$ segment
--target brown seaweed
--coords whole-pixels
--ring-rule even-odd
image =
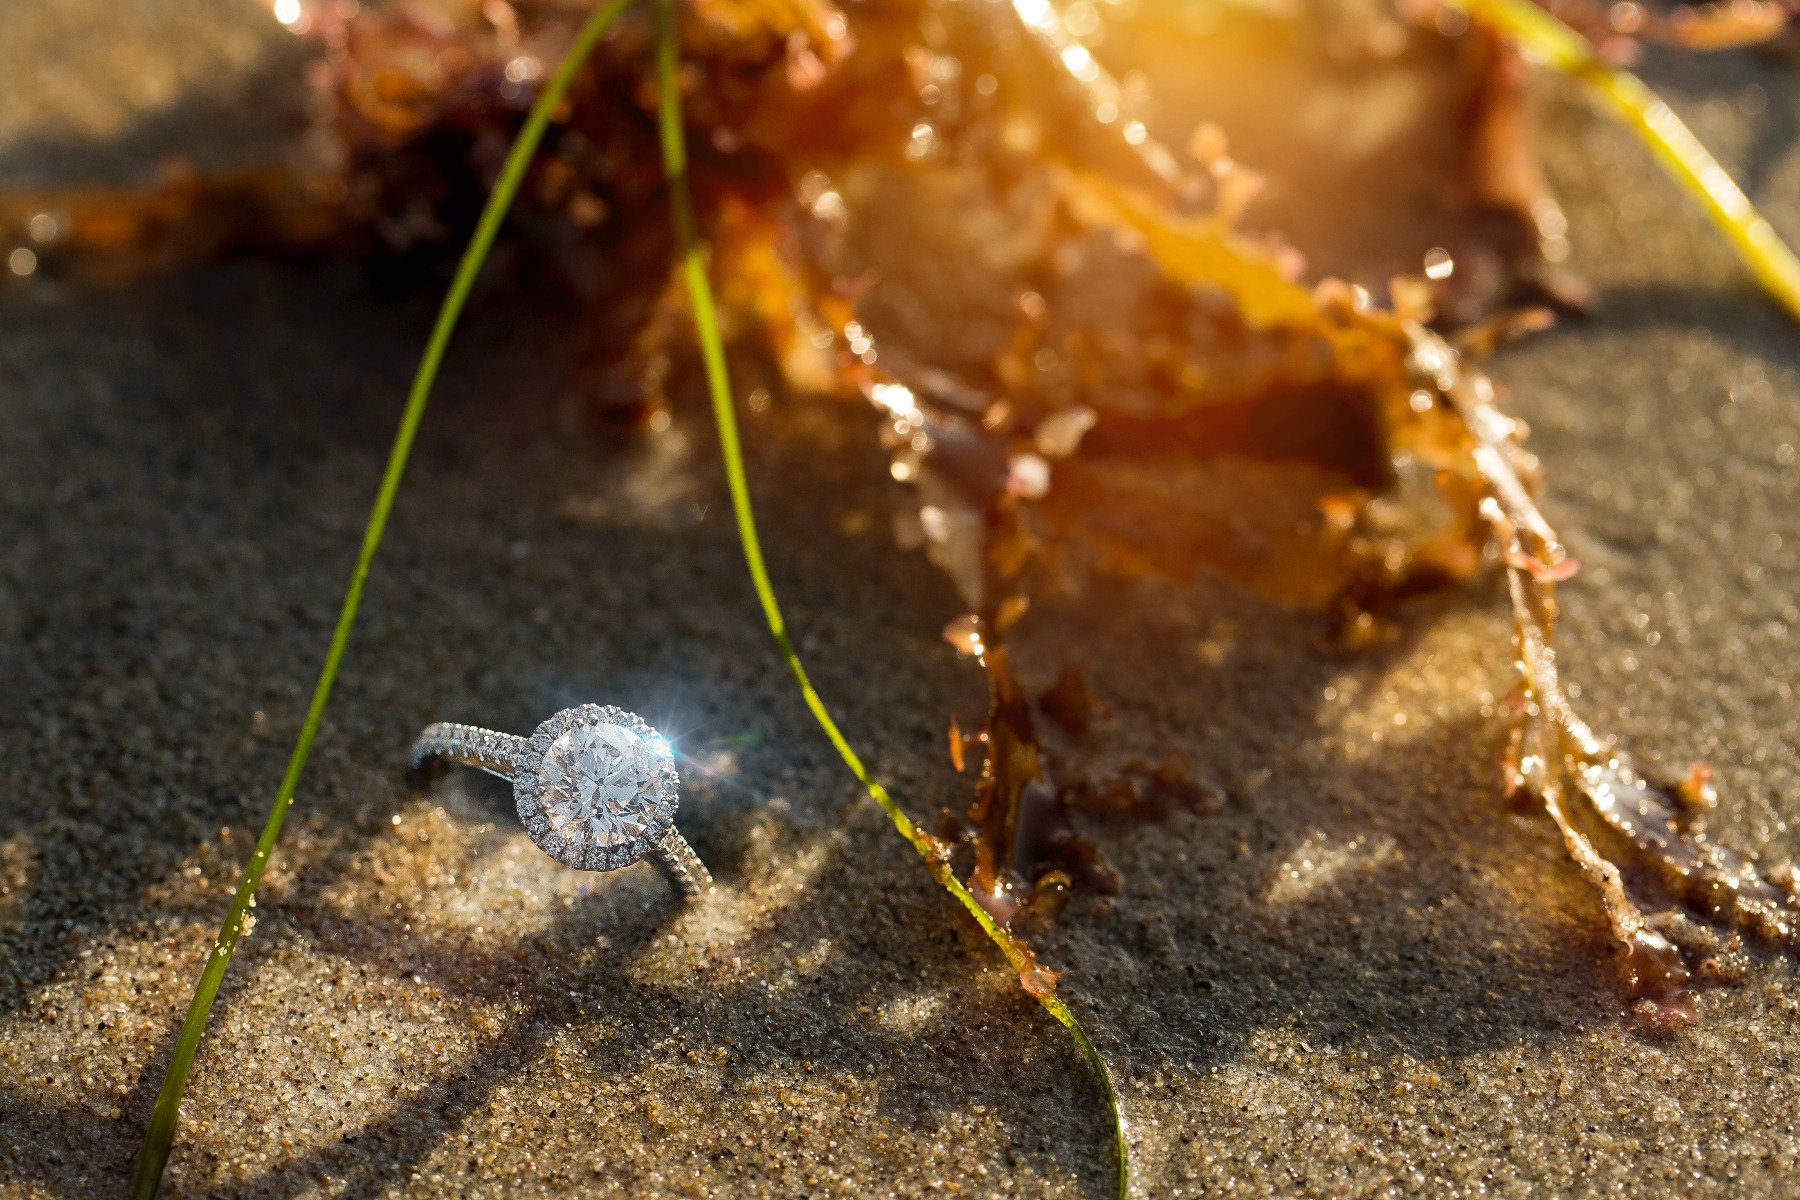
[[[1559,828],[1570,854],[1599,892],[1615,935],[1625,952],[1625,975],[1645,1023],[1664,1029],[1691,1021],[1695,1010],[1687,986],[1706,956],[1687,955],[1643,912],[1648,902],[1628,889],[1621,862],[1647,868],[1675,899],[1729,927],[1746,930],[1787,951],[1799,950],[1800,905],[1792,891],[1763,877],[1748,858],[1707,838],[1683,812],[1710,803],[1710,772],[1697,767],[1682,784],[1659,788],[1637,773],[1624,753],[1606,744],[1577,716],[1563,687],[1553,641],[1556,584],[1573,576],[1575,565],[1533,503],[1521,477],[1534,474],[1535,464],[1513,438],[1514,424],[1494,408],[1492,387],[1482,378],[1457,369],[1452,351],[1424,331],[1414,331],[1420,372],[1437,377],[1478,441],[1473,456],[1489,488],[1482,508],[1503,548],[1522,686],[1514,707],[1520,716],[1509,771],[1513,784],[1537,796]]]

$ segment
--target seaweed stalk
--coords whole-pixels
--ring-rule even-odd
[[[154,1106],[140,1156],[132,1194],[141,1200],[157,1194],[179,1117],[179,1107],[204,1028],[243,928],[250,902],[264,874],[319,729],[360,605],[368,572],[380,542],[447,344],[499,229],[556,109],[579,69],[628,0],[606,0],[588,20],[533,105],[511,149],[439,311],[411,387],[373,505],[338,619],[303,723],[275,799],[195,989]]]
[[[997,946],[1019,976],[1022,987],[1069,1031],[1100,1083],[1108,1105],[1117,1160],[1117,1194],[1123,1199],[1129,1191],[1128,1154],[1123,1122],[1110,1073],[1089,1036],[1065,1002],[1055,992],[1056,974],[1038,964],[1032,950],[997,922],[952,872],[944,844],[914,824],[861,762],[814,687],[792,643],[764,561],[752,507],[717,313],[705,262],[697,237],[687,174],[687,158],[678,77],[679,48],[673,0],[656,0],[658,27],[657,77],[661,144],[678,252],[690,299],[737,527],[750,578],[768,625],[812,715],[858,781],[925,862],[933,877],[955,898]]]
[[[1537,465],[1516,439],[1517,424],[1494,408],[1494,387],[1484,376],[1462,370],[1454,351],[1433,333],[1411,326],[1412,364],[1422,382],[1433,381],[1462,419],[1473,442],[1472,458],[1486,491],[1480,510],[1502,551],[1514,619],[1519,719],[1506,763],[1510,786],[1536,796],[1557,825],[1570,855],[1597,891],[1623,955],[1623,971],[1639,1018],[1652,1029],[1668,1033],[1697,1019],[1688,954],[1696,945],[1672,911],[1647,912],[1619,867],[1626,861],[1649,870],[1672,898],[1726,925],[1791,951],[1800,943],[1800,901],[1788,886],[1760,873],[1755,862],[1688,825],[1681,808],[1706,797],[1708,770],[1698,766],[1687,784],[1661,787],[1638,773],[1625,753],[1601,738],[1577,715],[1563,685],[1553,632],[1557,616],[1556,586],[1579,568],[1533,501],[1527,484]],[[1703,958],[1696,966],[1703,979],[1710,969]]]
[[[1568,26],[1529,0],[1444,0],[1516,41],[1526,51],[1584,83],[1602,97],[1639,136],[1668,174],[1695,199],[1761,284],[1795,317],[1800,319],[1800,261],[1725,170],[1659,96],[1636,76],[1602,63],[1586,40]]]

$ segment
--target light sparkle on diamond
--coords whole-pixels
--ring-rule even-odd
[[[660,737],[648,738],[618,724],[604,722],[577,726],[557,737],[544,755],[541,776],[544,782],[543,809],[551,825],[561,836],[588,847],[618,847],[644,835],[652,820],[658,795],[655,781],[666,760],[666,745]]]

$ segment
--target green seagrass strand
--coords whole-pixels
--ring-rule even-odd
[[[1701,206],[1705,213],[1760,283],[1793,316],[1800,319],[1800,261],[1722,167],[1660,97],[1636,76],[1602,63],[1582,36],[1530,0],[1446,0],[1505,35],[1531,55],[1582,81],[1606,102],[1642,140],[1668,175]]]
[[[677,74],[679,51],[673,0],[656,0],[659,29],[657,67],[660,133],[673,222],[694,317],[738,531],[751,580],[768,625],[812,715],[853,774],[927,864],[937,865],[937,850],[930,838],[916,827],[866,769],[815,690],[791,642],[764,561],[751,504],[717,314],[704,260],[696,238]],[[1127,1196],[1129,1188],[1127,1145],[1117,1098],[1108,1069],[1075,1015],[1053,991],[1035,997],[1072,1035],[1103,1089],[1112,1123],[1119,1197]],[[936,868],[932,873],[992,939],[1015,970],[1023,972],[1033,965],[1026,949],[994,920],[950,871]]]
[[[424,410],[448,343],[472,287],[554,112],[581,66],[628,0],[609,0],[590,17],[536,101],[514,143],[439,312],[413,382],[371,512],[334,632],[305,718],[276,797],[191,1000],[151,1116],[138,1164],[132,1196],[145,1200],[157,1193],[176,1130],[181,1099],[206,1022],[241,932],[250,901],[264,873],[319,728],[360,606],[368,571],[380,543]]]

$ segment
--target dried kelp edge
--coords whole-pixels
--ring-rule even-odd
[[[1792,952],[1800,940],[1800,902],[1789,887],[1763,875],[1750,858],[1681,826],[1669,798],[1636,772],[1627,756],[1597,735],[1579,718],[1563,688],[1553,636],[1556,585],[1572,575],[1577,566],[1538,509],[1525,482],[1536,466],[1513,438],[1514,423],[1492,406],[1493,388],[1484,378],[1458,371],[1453,350],[1416,325],[1410,329],[1416,363],[1435,375],[1474,439],[1473,461],[1488,491],[1481,511],[1502,550],[1515,629],[1519,720],[1507,764],[1509,784],[1537,796],[1561,832],[1568,853],[1596,889],[1624,958],[1622,968],[1637,1017],[1651,1030],[1668,1034],[1693,1023],[1698,1015],[1690,985],[1695,979],[1681,947],[1655,926],[1626,887],[1619,860],[1600,849],[1581,826],[1581,813],[1622,840],[1639,862],[1653,869],[1678,902]],[[1694,788],[1704,788],[1705,768],[1701,773]]]
[[[590,17],[535,102],[513,145],[441,306],[409,392],[330,643],[306,715],[275,798],[192,997],[154,1105],[140,1156],[131,1195],[142,1200],[156,1196],[171,1149],[189,1073],[222,980],[245,926],[249,905],[263,876],[314,743],[359,610],[370,565],[378,549],[443,355],[476,279],[555,111],[582,65],[628,0],[608,0]]]
[[[1056,974],[1038,964],[1031,949],[999,925],[952,872],[943,843],[917,827],[868,771],[835,722],[809,678],[789,636],[765,563],[753,514],[715,301],[697,236],[687,177],[687,160],[678,78],[679,49],[673,0],[656,0],[658,23],[657,79],[661,144],[677,247],[692,309],[737,527],[749,574],[768,625],[812,715],[858,781],[925,862],[934,879],[957,900],[996,945],[1019,976],[1022,987],[1068,1030],[1102,1087],[1112,1124],[1117,1166],[1117,1195],[1126,1198],[1129,1190],[1128,1149],[1116,1092],[1104,1059],[1070,1008],[1055,992]]]

